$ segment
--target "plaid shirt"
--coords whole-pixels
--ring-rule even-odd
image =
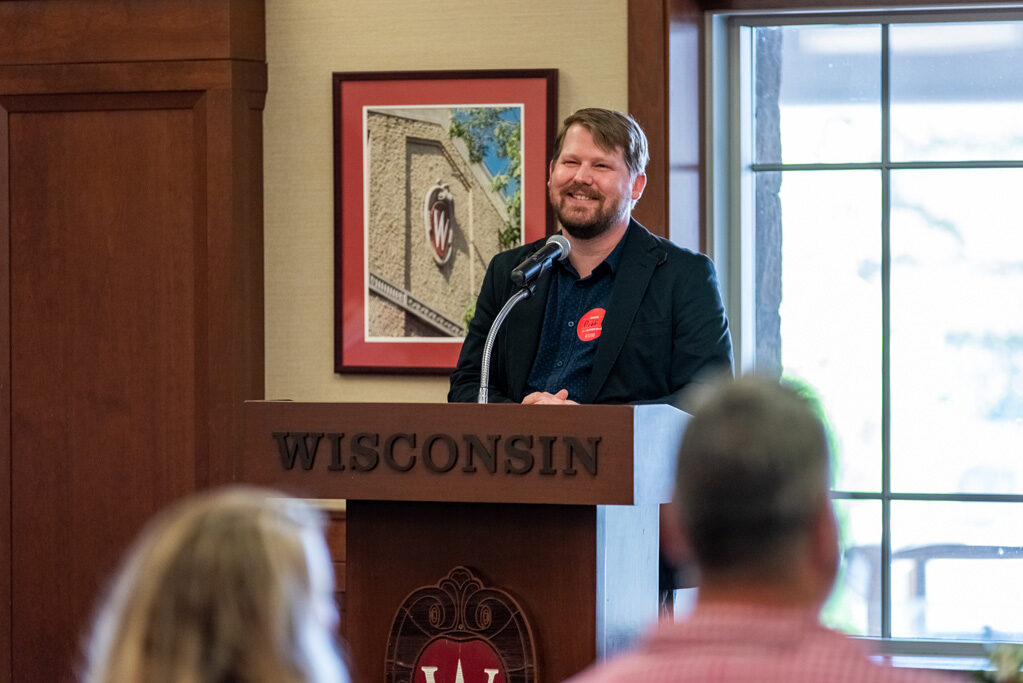
[[[957,680],[924,671],[891,668],[872,662],[860,642],[821,626],[814,611],[735,604],[699,605],[687,619],[678,623],[665,622],[640,642],[636,649],[585,671],[572,679],[571,683],[601,683],[642,681],[646,683],[730,683],[734,682],[787,683],[937,683]]]

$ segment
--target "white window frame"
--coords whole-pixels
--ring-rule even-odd
[[[706,190],[703,202],[707,251],[715,262],[732,332],[736,374],[755,370],[754,220],[753,163],[754,133],[748,117],[744,116],[746,97],[752,98],[751,41],[742,39],[741,33],[756,27],[817,24],[920,23],[1011,20],[1023,21],[1023,8],[964,9],[937,10],[915,9],[865,10],[832,8],[818,12],[745,11],[704,13],[704,135]],[[986,644],[977,641],[880,638],[865,638],[896,665],[959,669],[979,669],[986,663]],[[885,433],[882,460],[883,480],[881,493],[865,497],[882,503],[882,633],[890,634],[891,620],[890,590],[891,534],[889,507],[892,500],[916,500],[1023,503],[1023,495],[917,494],[892,494],[889,484],[889,436]],[[1018,168],[1023,162],[932,163],[892,164],[889,159],[888,45],[884,39],[881,58],[882,80],[882,160],[875,164],[833,164],[833,168],[883,168],[883,258],[887,260],[890,213],[889,171],[901,168]],[[890,421],[886,376],[884,404],[885,422]],[[888,311],[883,312],[883,335],[888,336]],[[888,350],[884,351],[883,372],[889,374]],[[865,499],[855,494],[836,494],[836,498]],[[801,167],[818,165],[794,164]],[[888,288],[887,275],[883,287]]]

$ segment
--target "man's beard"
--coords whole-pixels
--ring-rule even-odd
[[[561,202],[556,201],[552,191],[550,199],[554,212],[565,231],[571,236],[578,239],[592,239],[604,233],[622,220],[627,218],[631,209],[629,200],[625,199],[617,203],[606,203],[597,207],[596,211],[588,218],[574,218],[567,215],[561,208]],[[561,199],[565,194],[577,190],[579,186],[571,186],[561,190]],[[604,195],[603,199],[607,202],[608,198]]]

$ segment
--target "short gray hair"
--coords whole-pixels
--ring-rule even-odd
[[[778,564],[795,540],[800,538],[828,495],[830,474],[828,441],[824,424],[809,401],[792,388],[764,378],[748,376],[711,388],[697,403],[681,444],[676,481],[676,506],[700,568],[705,571],[755,571]]]

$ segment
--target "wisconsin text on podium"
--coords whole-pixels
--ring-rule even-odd
[[[381,467],[397,472],[408,472],[418,467],[441,474],[456,470],[469,474],[480,472],[526,475],[531,473],[549,476],[560,475],[573,476],[583,472],[596,477],[598,469],[600,437],[585,437],[521,434],[505,435],[489,434],[484,437],[474,434],[463,434],[457,437],[450,434],[434,433],[423,436],[415,432],[380,433],[360,432],[347,436],[342,432],[272,432],[283,469],[292,470],[297,465],[305,470],[314,469],[318,458],[322,467],[329,471],[371,472]]]

